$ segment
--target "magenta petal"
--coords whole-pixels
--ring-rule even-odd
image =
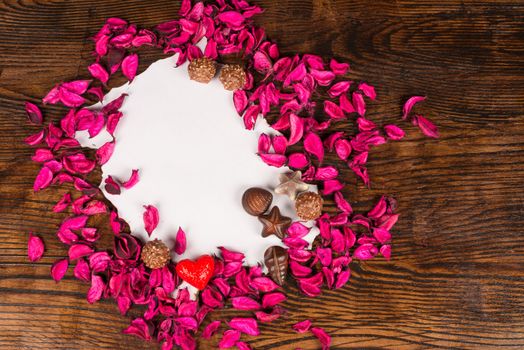
[[[283,166],[286,162],[286,156],[279,154],[271,154],[268,153],[264,154],[260,154],[261,159],[267,164],[278,168]]]
[[[333,73],[337,75],[342,75],[346,74],[349,69],[349,64],[345,63],[340,63],[335,60],[336,59],[331,59],[330,64],[330,68]]]
[[[91,80],[74,80],[76,81],[65,82],[61,84],[61,87],[79,95],[84,94],[87,90],[91,82]]]
[[[89,266],[87,262],[83,259],[79,259],[75,267],[73,272],[75,277],[78,279],[86,282],[90,280],[91,276],[91,271]]]
[[[64,277],[69,265],[69,262],[67,258],[63,259],[61,259],[54,262],[51,268],[51,275],[53,279],[57,282],[61,280]]]
[[[109,79],[109,75],[107,71],[103,68],[101,64],[97,63],[94,63],[87,67],[91,75],[92,76],[96,79],[100,80],[102,83],[106,84]]]
[[[114,151],[115,145],[114,141],[110,142],[108,142],[103,145],[96,151],[96,155],[97,163],[100,165],[104,165],[109,160],[112,155]]]
[[[42,167],[35,180],[33,188],[35,192],[44,189],[50,185],[52,180],[53,180],[53,174],[51,170],[47,167],[46,166]]]
[[[139,170],[137,169],[133,169],[129,179],[126,181],[122,183],[122,187],[126,188],[124,189],[129,189],[135,186],[139,181],[140,180],[139,175]]]
[[[91,282],[91,286],[87,294],[87,301],[91,304],[99,300],[101,300],[100,299],[105,288],[105,284],[102,278],[102,277],[96,275],[92,275]]]
[[[279,136],[274,136],[272,139],[272,145],[275,153],[280,154],[284,154],[287,148],[288,144],[286,139],[284,136],[278,135]]]
[[[312,69],[311,68],[310,73],[320,86],[328,86],[334,80],[335,76],[334,72],[328,71],[323,71]]]
[[[60,99],[59,94],[59,90],[60,90],[58,86],[53,87],[48,93],[42,100],[43,103],[46,104],[54,104],[58,103]]]
[[[257,277],[253,279],[251,283],[255,289],[256,288],[258,291],[265,292],[270,292],[276,289],[280,288],[281,287],[277,284],[271,279],[267,277]]]
[[[262,304],[263,308],[270,308],[275,306],[287,300],[287,297],[282,293],[278,292],[274,292],[272,293],[268,293],[263,296],[262,300]]]
[[[331,342],[331,338],[325,331],[325,330],[319,327],[315,327],[311,328],[311,331],[314,335],[320,342],[322,346],[322,350],[326,350],[330,348]]]
[[[336,104],[332,102],[327,100],[328,101],[324,101],[324,111],[330,118],[335,119],[343,119],[346,117],[343,110]]]
[[[53,208],[53,212],[58,213],[64,211],[71,203],[71,196],[69,192],[66,192],[61,199]]]
[[[75,244],[70,247],[68,253],[70,261],[71,260],[75,260],[81,257],[83,257],[91,254],[95,251],[94,250],[93,248],[87,245],[83,244]]]
[[[260,334],[257,321],[253,318],[243,318],[237,317],[232,319],[229,323],[229,326],[233,329],[237,330],[248,335],[256,336]]]
[[[153,327],[148,324],[145,320],[141,318],[137,318],[132,321],[130,326],[121,332],[121,333],[134,335],[142,339],[147,340],[152,340],[152,336],[151,334],[153,330]]]
[[[237,330],[226,330],[223,334],[222,338],[220,341],[218,345],[219,349],[225,349],[233,347],[240,339],[240,337],[241,333]]]
[[[320,138],[317,134],[313,133],[309,133],[304,139],[304,147],[307,152],[317,157],[320,163],[321,162],[322,162],[324,155],[324,148],[322,142]]]
[[[405,136],[405,132],[399,127],[395,125],[386,125],[384,128],[385,131],[388,137],[392,140],[399,140],[403,138]]]
[[[135,78],[137,71],[138,67],[139,59],[137,54],[131,54],[127,56],[126,56],[122,62],[121,66],[122,70],[122,72],[127,79],[131,81]]]
[[[373,258],[378,252],[378,250],[374,245],[370,243],[366,243],[361,245],[354,251],[353,256],[358,259],[363,260],[367,260]]]
[[[419,128],[424,134],[425,135],[431,138],[439,138],[440,134],[439,136],[438,128],[433,122],[426,118],[421,115],[415,115],[413,119],[413,124],[419,127]]]
[[[44,138],[45,134],[45,130],[43,128],[41,131],[35,134],[29,136],[23,141],[27,144],[31,146],[34,146],[40,143],[41,143]]]
[[[427,98],[423,96],[413,96],[407,100],[403,107],[403,114],[402,118],[403,120],[407,119],[407,118],[411,111],[414,105],[418,103],[419,102],[423,101]]]
[[[315,180],[330,180],[336,178],[339,174],[337,169],[332,166],[329,166],[325,167],[319,167],[316,172],[315,175]]]
[[[231,299],[232,304],[233,308],[240,310],[257,310],[261,309],[261,305],[256,301],[246,296],[238,296],[240,297],[235,297]]]
[[[221,324],[221,321],[218,320],[216,321],[211,322],[203,329],[202,334],[202,338],[206,339],[210,339],[217,331],[219,328]]]
[[[272,67],[272,64],[268,56],[264,53],[260,51],[257,51],[253,57],[254,66],[255,70],[256,70],[261,73],[266,73],[270,71]]]
[[[175,252],[179,255],[181,255],[185,252],[186,248],[186,235],[184,231],[183,231],[181,227],[179,227],[176,236],[174,248]]]
[[[104,181],[105,183],[104,188],[107,193],[113,195],[119,195],[121,192],[120,184],[118,183],[109,175]]]
[[[391,257],[391,246],[389,245],[383,245],[380,249],[380,253],[383,255],[385,259],[389,261]]]
[[[258,140],[258,153],[265,153],[269,152],[271,146],[271,142],[270,138],[267,134],[261,133]]]
[[[348,201],[344,198],[341,192],[337,191],[334,195],[335,202],[336,204],[338,209],[345,213],[352,213],[352,208]]]
[[[349,90],[351,83],[350,81],[342,81],[334,84],[331,87],[328,91],[328,95],[333,98],[339,96]]]
[[[304,120],[300,117],[296,115],[292,112],[289,117],[290,129],[290,135],[288,143],[290,146],[298,142],[299,142],[303,135],[304,129]]]
[[[336,179],[332,179],[334,180],[328,180],[324,181],[324,186],[323,193],[324,195],[328,195],[341,190],[345,187],[344,186],[339,180]]]
[[[372,86],[366,83],[360,83],[358,87],[360,91],[362,91],[364,94],[366,96],[372,100],[374,100],[376,99],[376,95],[375,88]]]
[[[37,125],[41,125],[43,121],[43,118],[42,113],[38,107],[34,104],[26,101],[25,106],[25,110],[27,115],[30,122]]]
[[[239,28],[244,22],[245,20],[244,16],[238,12],[234,11],[226,11],[221,13],[217,16],[218,20],[219,20],[225,23],[226,25],[235,29]]]
[[[41,238],[37,236],[33,235],[30,231],[29,236],[28,243],[28,247],[27,251],[28,257],[31,262],[35,262],[39,260],[43,256],[44,250],[44,244]]]
[[[351,144],[348,140],[344,139],[340,139],[335,142],[335,150],[336,152],[338,157],[343,160],[347,160],[347,159],[351,153],[352,149]]]
[[[157,208],[151,205],[146,205],[145,207],[144,205],[145,211],[143,214],[143,218],[145,229],[150,237],[152,233],[157,226],[159,221],[159,214]]]
[[[310,320],[304,320],[293,325],[292,328],[298,333],[304,333],[308,331],[311,327],[312,323]]]
[[[238,89],[234,91],[233,96],[234,105],[237,112],[237,113],[241,116],[247,107],[248,103],[248,99],[245,90],[241,89]]]
[[[288,160],[288,164],[287,164],[290,168],[301,169],[305,167],[309,164],[309,160],[305,154],[301,153],[294,153],[289,155]]]
[[[365,115],[366,111],[366,104],[362,95],[363,94],[357,93],[353,93],[352,96],[352,103],[355,108],[357,113],[362,117]]]
[[[383,228],[374,228],[373,231],[373,235],[382,245],[391,239],[391,233],[387,230]]]

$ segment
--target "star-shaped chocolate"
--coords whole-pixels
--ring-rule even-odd
[[[280,194],[285,194],[289,196],[293,200],[295,200],[297,194],[304,191],[308,190],[309,186],[301,180],[303,174],[299,171],[297,171],[287,174],[281,174],[279,178],[280,183],[275,189],[275,193]]]
[[[285,237],[287,228],[291,225],[292,219],[288,217],[281,215],[279,208],[275,205],[268,214],[262,215],[259,216],[259,221],[263,224],[262,235],[263,237],[267,237],[270,235],[274,235],[282,239]]]

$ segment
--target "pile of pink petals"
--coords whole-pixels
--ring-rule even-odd
[[[245,339],[259,334],[259,324],[274,321],[286,313],[281,304],[287,299],[283,289],[264,274],[260,266],[244,266],[244,254],[221,247],[212,279],[194,302],[185,288],[173,294],[181,282],[175,272],[175,262],[161,269],[149,270],[139,259],[143,243],[125,231],[125,224],[115,211],[109,210],[98,187],[88,180],[89,174],[111,157],[116,140],[106,143],[93,154],[80,146],[74,136],[77,131],[87,131],[92,138],[105,129],[112,135],[123,115],[120,109],[127,95],[121,96],[98,110],[85,108],[90,103],[103,100],[109,79],[119,71],[131,81],[136,76],[139,60],[136,50],[145,45],[161,48],[166,54],[178,53],[178,64],[204,56],[214,59],[227,55],[240,55],[245,59],[248,79],[244,88],[233,92],[234,104],[247,129],[253,129],[258,117],[264,117],[271,112],[278,117],[272,126],[281,136],[260,135],[258,151],[261,159],[271,166],[302,170],[304,181],[318,184],[323,196],[333,198],[337,212],[325,213],[316,221],[321,233],[312,249],[304,238],[311,229],[299,222],[292,223],[283,242],[288,248],[291,275],[302,292],[311,298],[320,295],[323,289],[339,289],[349,281],[351,260],[367,260],[379,255],[389,260],[391,253],[391,230],[398,219],[396,200],[384,195],[367,214],[356,214],[342,192],[344,185],[335,166],[323,164],[326,153],[332,153],[369,187],[370,183],[366,166],[369,150],[390,140],[401,140],[406,133],[397,125],[378,126],[366,117],[367,103],[376,99],[375,89],[370,84],[344,79],[350,65],[308,54],[281,57],[277,44],[267,39],[263,29],[253,25],[252,18],[263,10],[242,0],[218,0],[208,3],[183,0],[179,19],[163,23],[152,30],[140,29],[120,18],[110,18],[93,38],[95,60],[87,69],[93,79],[64,82],[57,85],[43,98],[43,104],[60,104],[69,108],[58,124],[43,125],[43,114],[37,105],[27,102],[26,109],[30,122],[42,126],[40,131],[26,138],[26,143],[36,148],[32,160],[42,165],[33,186],[36,192],[53,185],[63,185],[76,193],[67,192],[53,207],[53,212],[69,212],[56,232],[57,238],[68,247],[68,255],[52,264],[51,275],[58,282],[64,277],[70,265],[76,278],[90,284],[87,299],[91,304],[102,298],[114,298],[123,316],[135,304],[148,307],[143,316],[132,320],[125,333],[162,343],[162,349],[196,349],[196,331],[204,339],[220,332],[219,348],[251,349]],[[412,113],[413,106],[426,98],[415,95],[405,103],[402,119],[410,119],[426,136],[438,138],[438,128],[426,117]],[[108,215],[114,238],[114,247],[108,250],[98,250],[95,245],[101,236],[99,230],[88,223],[97,215]],[[139,170],[134,170],[127,179],[105,178],[105,189],[114,195],[128,189],[139,181]],[[237,317],[224,321],[206,322],[206,314],[226,307],[249,312],[250,317]],[[313,332],[325,349],[329,348],[330,338],[321,328],[311,326],[310,320],[295,325],[296,332]],[[31,261],[38,261],[44,252],[44,243],[38,235],[29,234],[28,255]],[[159,221],[157,208],[145,205],[143,220],[150,235]],[[330,132],[330,126],[341,123],[357,124],[358,133]],[[180,230],[173,246],[173,254],[182,254],[186,247],[185,233]],[[195,44],[205,37],[208,41],[203,52]],[[317,106],[312,97],[324,96],[322,104]],[[322,111],[322,118],[315,118],[318,110]]]

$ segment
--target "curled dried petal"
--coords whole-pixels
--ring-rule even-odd
[[[33,235],[30,231],[29,235],[27,252],[28,256],[28,257],[31,262],[35,262],[39,260],[43,256],[44,250],[44,244],[41,238],[37,236]]]
[[[183,231],[181,227],[179,227],[179,228],[176,235],[175,241],[174,250],[178,255],[182,255],[185,252],[187,243],[186,242],[186,235],[184,231]]]
[[[69,265],[69,262],[67,258],[63,259],[61,259],[54,262],[51,268],[51,275],[53,279],[57,282],[58,282],[64,277],[66,272]]]
[[[403,114],[402,119],[405,120],[406,120],[411,111],[413,107],[413,106],[419,102],[423,101],[427,98],[424,96],[412,96],[406,101],[403,107]]]
[[[128,180],[123,182],[122,185],[125,189],[129,189],[135,186],[139,181],[140,180],[139,175],[139,170],[137,169],[133,169],[131,174]]]
[[[149,236],[151,235],[154,230],[157,226],[159,221],[159,215],[158,210],[155,206],[151,205],[147,205],[143,207],[145,208],[145,210],[143,214],[143,218],[145,229]]]
[[[28,117],[28,120],[32,123],[37,125],[41,125],[43,121],[43,118],[41,110],[34,104],[26,101],[25,106],[25,110]]]
[[[122,72],[127,79],[131,81],[135,78],[137,72],[139,59],[137,54],[130,54],[124,58],[121,64]]]

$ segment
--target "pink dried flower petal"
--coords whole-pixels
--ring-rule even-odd
[[[260,106],[256,105],[252,105],[250,106],[249,106],[244,114],[243,118],[244,124],[246,129],[251,130],[254,128],[255,124],[257,118],[260,113]]]
[[[41,131],[35,134],[29,136],[23,141],[27,144],[31,146],[34,146],[40,143],[41,143],[44,138],[45,134],[45,130],[43,128]]]
[[[139,170],[137,169],[133,169],[129,179],[128,180],[123,182],[122,185],[125,189],[129,189],[135,186],[139,181],[140,180],[139,175]]]
[[[330,89],[328,91],[328,95],[333,98],[339,96],[344,93],[348,91],[351,85],[351,81],[341,81],[332,85]]]
[[[325,167],[319,167],[316,172],[315,175],[315,180],[329,180],[333,179],[337,177],[339,173],[337,169],[332,166],[327,166]]]
[[[387,204],[386,197],[382,196],[372,209],[368,212],[367,217],[371,219],[377,219],[384,215],[386,212],[387,208]]]
[[[105,286],[105,284],[103,280],[100,276],[96,275],[92,275],[91,280],[91,286],[87,293],[87,301],[91,304],[92,304],[100,299],[104,290]]]
[[[65,88],[60,88],[59,91],[59,98],[60,100],[65,106],[70,107],[79,107],[83,104],[85,103],[85,99],[81,96]]]
[[[298,142],[299,142],[303,135],[304,131],[304,123],[303,119],[292,113],[291,113],[289,117],[290,131],[290,135],[288,143],[290,146]]]
[[[104,165],[109,160],[112,155],[114,151],[115,145],[115,141],[110,141],[112,142],[107,142],[103,145],[96,151],[96,155],[97,163],[100,165]]]
[[[363,97],[361,93],[354,92],[352,95],[352,104],[355,108],[357,113],[362,117],[365,115],[366,111],[366,104]]]
[[[264,53],[260,51],[258,51],[254,54],[253,58],[253,62],[255,70],[256,70],[260,73],[264,73],[264,74],[268,72],[272,69],[272,64],[270,58]]]
[[[47,188],[51,183],[53,179],[53,174],[51,170],[47,167],[45,166],[43,167],[42,167],[35,180],[33,188],[35,192]]]
[[[286,162],[287,159],[285,155],[277,154],[271,154],[267,153],[265,154],[260,154],[261,159],[267,164],[278,168],[283,166]]]
[[[331,338],[325,331],[325,330],[319,327],[315,327],[311,328],[311,331],[314,335],[320,342],[322,346],[322,350],[327,350],[330,348],[331,342]]]
[[[304,139],[304,147],[307,152],[314,155],[318,158],[319,162],[323,162],[324,152],[324,148],[322,142],[320,138],[317,134],[313,133],[309,133]]]
[[[153,327],[149,324],[143,319],[141,318],[137,318],[132,321],[130,326],[121,332],[121,333],[134,335],[142,339],[147,340],[152,340]]]
[[[367,260],[373,258],[378,252],[378,250],[373,244],[369,243],[365,243],[367,244],[363,244],[357,248],[354,252],[353,256],[358,259],[361,260]]]
[[[348,113],[352,113],[356,112],[355,108],[351,102],[349,100],[346,94],[342,94],[339,99],[340,108],[345,112]]]
[[[218,330],[221,324],[221,321],[217,320],[217,321],[210,322],[204,329],[202,332],[202,338],[206,339],[210,339]]]
[[[247,107],[248,103],[248,99],[245,90],[241,89],[239,89],[234,91],[233,95],[233,99],[236,111],[241,116],[244,112]]]
[[[260,334],[257,321],[253,318],[243,318],[237,317],[232,319],[230,319],[232,320],[228,323],[231,328],[239,331],[242,333],[249,335],[256,336]]]
[[[336,59],[331,59],[330,64],[330,68],[333,73],[337,75],[345,75],[349,69],[349,64],[347,63],[340,63],[335,60]]]
[[[402,119],[405,120],[406,120],[411,111],[413,107],[413,106],[419,102],[423,101],[427,98],[424,96],[412,96],[406,101],[403,107],[403,114]]]
[[[262,307],[261,306],[258,302],[246,296],[242,296],[238,297],[235,297],[231,299],[233,308],[240,310],[258,310]]]
[[[113,195],[118,195],[121,193],[121,189],[119,184],[111,177],[113,176],[108,176],[104,181],[105,183],[104,188],[107,193]]]
[[[274,136],[272,140],[272,145],[275,152],[275,153],[280,154],[284,154],[287,148],[287,141],[285,137],[280,135],[278,136]]]
[[[176,254],[181,255],[185,253],[187,243],[186,242],[186,235],[182,228],[180,226],[177,232],[175,241],[174,250]]]
[[[86,282],[90,280],[91,276],[91,271],[87,262],[83,259],[79,259],[75,267],[73,272],[75,277],[78,279]]]
[[[268,153],[270,149],[271,145],[271,141],[269,136],[266,134],[262,133],[259,137],[258,142],[258,153]]]
[[[346,117],[343,110],[336,104],[328,100],[324,102],[324,111],[330,118],[335,119],[342,119],[346,118]]]
[[[234,29],[240,29],[243,24],[245,20],[244,16],[238,12],[234,11],[227,11],[220,13],[217,17],[218,20],[224,23],[229,27],[230,27]]]
[[[298,280],[298,286],[301,292],[310,297],[315,297],[321,294],[322,293],[321,288],[317,286],[309,283],[306,283],[300,280]]]
[[[371,131],[375,129],[376,129],[376,124],[369,120],[365,118],[361,117],[360,116],[357,120],[358,127],[361,132]]]
[[[376,99],[376,95],[375,88],[372,86],[366,83],[360,83],[358,87],[359,90],[363,92],[363,94],[372,100],[374,100]]]
[[[287,230],[288,236],[301,238],[305,236],[310,232],[311,228],[310,228],[299,222],[293,222]]]
[[[146,205],[145,207],[144,205],[145,211],[143,214],[143,218],[145,229],[150,237],[152,233],[157,226],[159,221],[159,216],[158,209],[152,205]]]
[[[399,140],[401,139],[405,136],[405,132],[399,127],[395,125],[386,125],[384,128],[385,131],[388,137],[393,140]]]
[[[272,292],[274,293],[269,293],[265,294],[262,298],[262,304],[263,308],[270,308],[275,306],[287,300],[287,298],[283,293],[277,292]]]
[[[58,282],[64,277],[69,265],[69,262],[67,258],[63,259],[61,259],[54,262],[51,268],[51,275],[53,279],[57,282]]]
[[[218,345],[219,349],[225,349],[233,347],[239,340],[240,338],[241,333],[237,330],[226,330],[223,334],[222,338]]]
[[[374,228],[373,231],[373,236],[377,239],[378,243],[379,241],[382,245],[391,239],[391,233],[387,230],[383,228]]]
[[[87,159],[83,153],[77,153],[63,157],[63,162],[64,166],[68,171],[72,173],[87,174],[93,170],[96,165],[94,161]]]
[[[384,257],[385,259],[389,261],[391,257],[391,246],[389,245],[384,245],[380,247],[380,252]]]
[[[330,71],[323,71],[314,69],[310,69],[310,73],[320,86],[327,86],[331,84],[335,77],[334,73]]]
[[[93,248],[87,245],[83,244],[75,244],[70,247],[68,253],[70,261],[71,260],[75,260],[81,257],[83,257],[91,254],[95,251],[94,250]]]
[[[63,195],[63,196],[60,200],[53,208],[53,212],[58,213],[64,211],[71,203],[71,194],[68,192]]]
[[[225,262],[242,262],[244,258],[245,257],[243,253],[232,251],[224,247],[219,247],[217,248],[221,251],[221,255]]]
[[[298,333],[303,333],[307,332],[311,328],[312,322],[309,320],[304,320],[293,325],[292,328]]]
[[[53,154],[50,150],[45,148],[46,149],[37,149],[36,148],[35,153],[31,158],[32,160],[36,162],[45,162],[49,160],[54,159],[54,155]]]
[[[271,279],[267,277],[257,277],[252,280],[251,283],[253,287],[262,292],[270,292],[276,289],[280,288],[281,287],[277,284]]]
[[[99,80],[103,83],[106,84],[109,79],[109,75],[107,71],[103,68],[101,64],[97,63],[94,63],[87,67],[92,77]]]
[[[121,64],[122,72],[126,78],[130,81],[132,81],[135,77],[137,72],[139,60],[138,55],[133,53],[129,55],[124,58]]]
[[[346,200],[341,192],[338,191],[334,193],[334,199],[338,209],[345,213],[352,213],[352,208],[349,202]]]
[[[339,180],[335,179],[334,180],[330,180],[324,181],[324,188],[322,192],[324,195],[328,195],[341,190],[345,187],[344,186]]]
[[[31,262],[35,262],[39,260],[43,256],[44,250],[44,244],[41,238],[37,236],[33,235],[30,231],[29,236],[28,243],[28,247],[27,251],[28,257]]]
[[[288,163],[287,165],[291,168],[300,169],[304,168],[309,164],[309,160],[305,154],[301,153],[294,153],[289,155],[288,159]]]
[[[76,81],[65,82],[61,84],[61,87],[67,90],[79,95],[84,94],[87,90],[91,82],[91,80],[74,80]]]
[[[37,125],[41,125],[43,121],[43,118],[41,110],[34,104],[26,101],[25,106],[25,110],[27,115],[30,122]]]
[[[438,128],[433,122],[426,118],[421,115],[415,115],[413,118],[413,124],[417,126],[424,134],[425,135],[431,138],[439,138],[440,136],[438,130]]]
[[[306,266],[300,264],[293,260],[289,262],[289,266],[292,274],[297,277],[304,277],[308,276],[312,273],[312,269]]]

